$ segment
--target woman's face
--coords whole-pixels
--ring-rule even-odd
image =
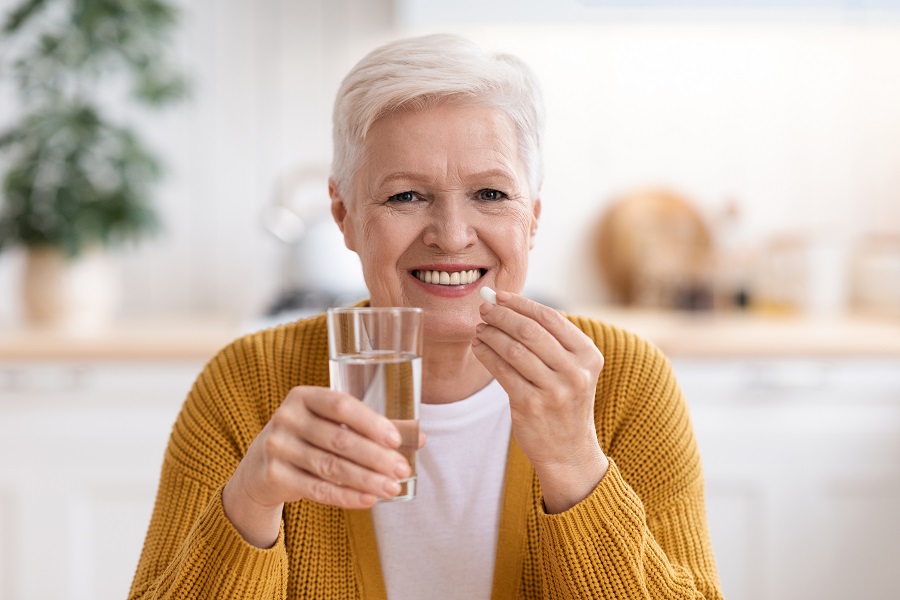
[[[519,157],[515,127],[505,114],[490,107],[444,105],[418,111],[403,111],[377,120],[368,132],[364,157],[349,190],[339,190],[331,183],[332,212],[343,233],[347,247],[359,254],[373,306],[418,306],[426,310],[426,337],[442,341],[469,341],[478,322],[481,286],[520,293],[525,281],[528,256],[540,211],[540,201],[529,197],[527,175]]]

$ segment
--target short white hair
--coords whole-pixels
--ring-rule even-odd
[[[417,110],[447,102],[465,105],[483,105],[501,110],[511,119],[517,132],[519,156],[525,167],[532,197],[536,198],[543,180],[542,138],[545,117],[542,95],[535,76],[523,61],[512,55],[488,52],[465,38],[449,34],[435,34],[394,41],[377,48],[360,60],[344,79],[337,94],[333,114],[333,150],[332,177],[339,189],[347,190],[360,164],[368,131],[377,119],[404,109]]]

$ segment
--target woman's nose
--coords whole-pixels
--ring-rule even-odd
[[[425,228],[423,239],[425,244],[448,254],[459,252],[475,244],[477,237],[475,226],[476,215],[471,215],[465,206],[455,203],[448,202],[434,208],[429,224]]]

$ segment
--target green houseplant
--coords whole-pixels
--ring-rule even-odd
[[[28,290],[29,283],[37,281],[46,287],[54,278],[46,273],[33,274],[34,263],[53,264],[64,278],[82,262],[115,244],[138,239],[157,230],[159,223],[151,204],[153,187],[163,173],[160,163],[133,128],[109,116],[125,107],[158,108],[185,97],[186,79],[165,60],[166,46],[177,19],[176,9],[163,0],[26,0],[9,12],[2,29],[2,76],[13,78],[20,96],[22,113],[15,123],[0,135],[0,166],[6,167],[0,186],[0,251],[12,246],[26,247],[25,313],[38,321],[54,320],[64,306],[37,308],[27,298],[46,304],[53,293],[65,295],[66,289]]]

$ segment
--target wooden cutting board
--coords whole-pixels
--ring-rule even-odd
[[[648,189],[629,193],[615,200],[610,207],[601,217],[595,229],[594,248],[596,262],[614,301],[621,304],[669,308],[676,304],[675,295],[699,287],[709,275],[713,257],[713,242],[710,230],[699,211],[686,199],[670,191],[658,189]]]

